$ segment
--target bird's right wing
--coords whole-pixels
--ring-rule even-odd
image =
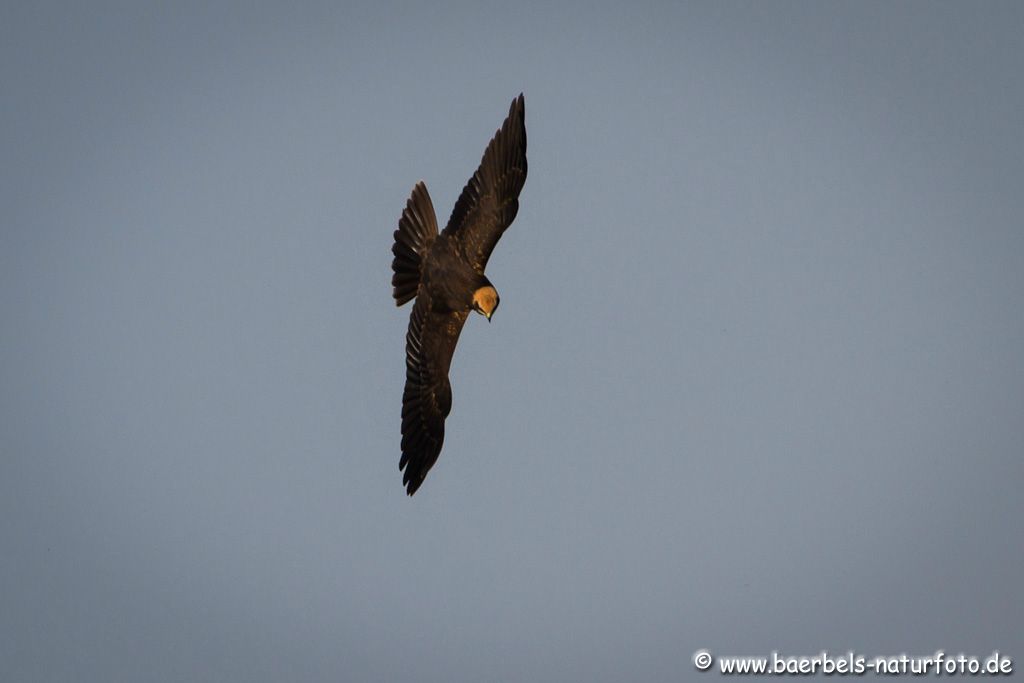
[[[414,494],[437,459],[443,444],[445,419],[451,410],[451,391],[448,375],[452,357],[462,328],[468,316],[468,311],[441,313],[431,310],[431,297],[425,287],[421,287],[412,311],[406,339],[406,356],[407,376],[403,397],[402,420],[402,434],[400,470],[404,470],[403,482],[410,496]]]
[[[456,203],[448,223],[443,233],[453,238],[465,258],[478,273],[483,273],[492,251],[503,233],[513,221],[518,211],[518,197],[525,183],[527,171],[524,99],[522,93],[512,103],[507,117],[488,145],[478,168],[466,185]]]

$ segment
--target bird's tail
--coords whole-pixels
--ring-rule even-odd
[[[416,296],[421,277],[423,261],[428,250],[438,234],[437,224],[433,205],[424,183],[420,181],[415,186],[399,221],[398,229],[394,233],[393,258],[392,267],[394,274],[392,279],[393,293],[397,305],[401,306]]]

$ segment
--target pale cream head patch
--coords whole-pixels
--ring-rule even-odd
[[[483,314],[489,320],[497,306],[499,299],[496,290],[491,286],[485,286],[476,290],[473,295],[473,302],[474,308]]]

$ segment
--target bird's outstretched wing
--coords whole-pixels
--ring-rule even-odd
[[[512,103],[507,117],[488,145],[478,168],[463,190],[454,208],[444,233],[454,239],[462,254],[478,273],[482,273],[493,249],[503,233],[513,221],[518,211],[518,197],[525,182],[527,171],[524,99],[521,93]]]
[[[468,311],[439,313],[432,310],[430,294],[425,287],[421,287],[412,311],[406,339],[406,354],[407,376],[403,397],[402,420],[402,436],[400,470],[404,470],[403,482],[410,496],[415,493],[438,458],[443,444],[445,419],[451,410],[451,391],[448,375],[452,357],[462,328],[468,316]]]

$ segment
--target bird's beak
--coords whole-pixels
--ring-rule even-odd
[[[492,313],[488,314],[486,314],[486,317],[489,323],[491,322],[491,319]]]

